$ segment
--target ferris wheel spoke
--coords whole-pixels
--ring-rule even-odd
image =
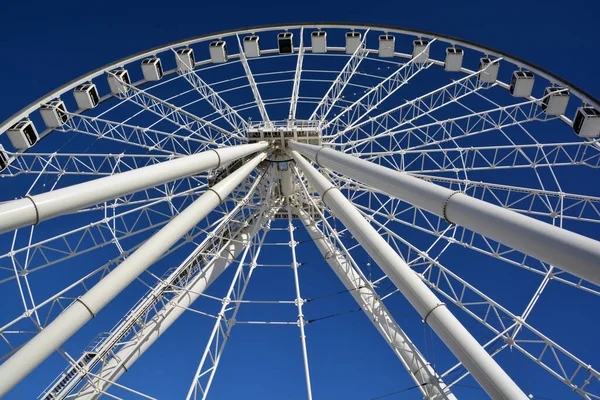
[[[492,88],[496,84],[485,84],[479,80],[479,72],[472,72],[464,77],[416,98],[392,109],[371,117],[351,127],[347,127],[342,130],[331,135],[324,135],[324,140],[328,140],[332,145],[341,146],[345,150],[347,144],[351,147],[357,140],[352,138],[362,132],[366,137],[365,141],[393,135],[396,129],[405,124],[411,123],[434,112],[448,105],[456,102],[482,89]],[[342,136],[350,139],[348,144],[341,141]]]
[[[472,136],[534,121],[546,121],[558,118],[547,116],[540,105],[541,98],[507,106],[503,106],[480,112],[473,113],[408,128],[400,129],[393,129],[373,137],[369,137],[353,141],[350,147],[344,149],[345,152],[365,142],[390,135],[398,135],[402,138],[401,147],[392,148],[388,151],[415,150],[426,149],[431,146]]]
[[[85,175],[104,176],[144,167],[172,159],[176,157],[175,155],[158,154],[154,155],[125,153],[113,154],[67,153],[35,153],[31,152],[21,153],[6,153],[13,160],[0,177],[14,177],[22,174],[79,175]]]
[[[347,107],[335,117],[322,127],[334,132],[343,132],[346,130],[350,130],[374,110],[375,110],[389,97],[402,87],[410,82],[419,72],[432,66],[433,62],[427,60],[421,61],[420,56],[429,52],[429,46],[437,39],[433,38],[421,52],[415,57],[403,64],[394,72],[386,77],[351,105]]]
[[[303,39],[304,33],[304,26],[300,30],[300,44],[298,50],[297,62],[294,76],[294,80],[291,97],[290,98],[290,107],[288,115],[288,120],[292,121],[296,119],[296,111],[299,95],[300,86],[302,73],[302,69],[304,57],[304,52],[305,52]]]
[[[255,105],[257,106],[263,121],[270,126],[271,122],[269,116],[257,85],[255,79],[254,75],[251,70],[242,45],[238,34],[236,34],[237,41],[239,50],[239,56],[253,94],[254,100]]]
[[[233,135],[241,139],[243,134],[243,130],[249,125],[218,93],[198,75],[198,73],[193,69],[182,71],[178,69],[178,73],[193,87],[198,94],[212,106],[215,110],[234,130]],[[179,61],[183,62],[174,49],[171,49]]]
[[[69,118],[65,124],[58,129],[64,132],[70,132],[81,133],[102,139],[114,141],[143,148],[149,151],[155,150],[170,154],[189,154],[193,152],[191,146],[192,143],[201,148],[208,148],[211,142],[205,140],[135,126],[123,123],[77,114],[69,113]]]
[[[403,170],[412,173],[434,174],[460,171],[450,165],[451,161],[457,162],[464,158],[466,171],[489,170],[515,168],[530,168],[575,166],[579,165],[594,168],[600,168],[600,150],[589,142],[566,142],[559,143],[516,144],[493,146],[444,147],[419,149],[361,152],[365,159],[376,162],[380,164],[393,162],[404,166]]]
[[[354,76],[364,58],[368,55],[369,51],[366,47],[366,41],[369,29],[364,32],[363,38],[361,42],[353,53],[350,58],[331,85],[324,96],[319,102],[317,106],[309,118],[309,120],[320,120],[319,128],[323,130],[330,124],[325,122],[327,117],[335,105],[342,98],[342,93]]]
[[[136,87],[119,80],[122,90],[119,96],[136,104],[146,110],[173,123],[178,127],[211,142],[216,141],[217,138],[226,139],[231,137],[244,142],[247,140],[235,132],[230,132],[212,123],[194,115],[185,110],[155,96],[142,89]]]

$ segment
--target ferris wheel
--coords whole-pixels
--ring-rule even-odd
[[[312,330],[336,345],[336,327],[344,317],[372,326],[373,341],[387,346],[414,398],[439,399],[474,398],[528,399],[550,386],[558,398],[600,399],[600,372],[592,366],[600,357],[593,331],[600,293],[600,192],[595,171],[600,165],[600,103],[592,96],[550,72],[511,55],[467,41],[432,33],[386,26],[312,23],[263,26],[207,35],[155,48],[102,67],[65,85],[24,108],[0,126],[0,300],[0,396],[19,396],[18,390],[34,390],[40,399],[166,398],[151,391],[155,382],[135,370],[162,360],[188,383],[172,392],[194,399],[208,397],[228,384],[219,384],[219,373],[227,375],[223,361],[240,355],[227,350],[235,341],[244,347],[244,327],[254,332],[293,331],[301,374],[291,374],[304,388],[296,397],[321,398],[328,371],[314,372],[325,351],[310,346]],[[203,326],[184,351],[157,351],[163,342],[177,343],[187,319]],[[377,375],[385,366],[368,362],[369,374]],[[279,379],[286,371],[269,371],[270,379]],[[356,369],[367,363],[356,356]]]

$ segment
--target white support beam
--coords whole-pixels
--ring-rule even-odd
[[[492,399],[514,399],[524,400],[528,398],[506,373],[445,306],[420,279],[406,263],[380,235],[341,192],[296,151],[292,150],[291,155],[310,183],[321,196],[324,203],[334,212],[336,216],[352,234],[366,251],[371,256],[399,290],[454,354],[488,394]]]
[[[407,335],[398,324],[373,288],[372,284],[361,274],[353,268],[344,255],[319,228],[315,220],[304,210],[297,208],[296,212],[325,260],[335,273],[375,327],[390,346],[405,367],[416,384],[420,386],[427,399],[435,399],[456,400],[455,396],[449,390],[431,365],[419,351]]]
[[[296,111],[299,94],[300,85],[302,72],[302,68],[305,50],[303,42],[303,35],[304,37],[303,29],[305,28],[301,28],[300,33],[300,44],[298,50],[297,63],[295,73],[293,86],[288,117],[288,119],[290,122],[296,119]]]
[[[600,242],[581,235],[469,196],[459,191],[455,191],[373,163],[323,147],[291,142],[287,145],[314,161],[321,166],[331,169],[430,212],[445,219],[447,222],[457,224],[531,256],[600,286]]]
[[[262,99],[261,95],[251,70],[247,59],[245,55],[243,46],[240,40],[239,35],[236,34],[236,36],[238,43],[240,59],[243,66],[245,72],[257,106],[260,113],[263,121],[266,125],[270,126],[271,122],[264,103]]]
[[[354,52],[344,67],[340,72],[330,87],[313,112],[309,119],[310,120],[320,120],[320,128],[335,105],[342,95],[342,93],[352,78],[359,67],[363,59],[370,53],[366,47],[366,41],[369,30],[368,28],[365,32],[361,43]]]
[[[25,226],[38,224],[40,222],[63,214],[149,188],[216,168],[242,157],[264,150],[269,146],[266,142],[216,149],[113,175],[33,196],[0,204],[0,234]]]
[[[0,366],[0,397],[6,394],[100,311],[123,290],[176,243],[182,237],[226,198],[258,165],[266,157],[266,153],[262,152],[205,193],[149,239],[122,263],[108,274],[86,293],[75,301],[55,319]]]

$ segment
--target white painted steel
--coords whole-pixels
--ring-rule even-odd
[[[289,141],[288,146],[315,161],[320,165],[338,172],[435,214],[453,223],[467,228],[515,249],[596,284],[600,284],[600,242],[584,236],[543,222],[466,195],[365,160],[338,152],[332,149]]]
[[[134,253],[108,274],[86,293],[74,302],[54,320],[0,366],[0,397],[6,394],[35,368],[100,311],[105,306],[182,237],[226,198],[236,186],[242,182],[267,155],[263,152],[258,155],[206,192],[142,245]]]
[[[265,142],[259,143],[216,149],[117,174],[29,197],[0,204],[0,233],[2,233],[33,224],[73,211],[145,189],[200,173],[212,169],[218,168],[222,165],[261,150],[265,150],[269,145]]]
[[[305,160],[299,152],[292,150],[291,153],[296,163],[304,173],[309,182],[320,194],[324,203],[334,212],[336,216],[353,235],[369,255],[373,258],[394,284],[454,354],[488,394],[494,399],[527,399],[527,397],[506,373],[445,306],[416,275],[406,263],[362,216],[337,188]]]
[[[337,247],[324,234],[318,227],[314,219],[304,210],[297,208],[296,213],[323,257],[362,309],[368,318],[390,346],[412,377],[416,384],[424,386],[423,390],[430,400],[437,399],[456,400],[456,398],[450,391],[431,365],[419,351],[407,335],[398,324],[373,288],[372,284],[356,271]]]

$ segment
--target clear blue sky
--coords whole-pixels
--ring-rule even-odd
[[[11,2],[1,7],[0,46],[4,55],[0,64],[0,121],[5,119],[40,96],[78,76],[112,61],[148,48],[193,36],[229,29],[279,22],[328,21],[376,23],[433,31],[474,41],[518,56],[558,74],[595,96],[600,98],[599,60],[597,41],[600,3],[592,0],[556,1],[454,1],[405,2],[395,1],[359,2],[353,0],[342,2],[315,1],[287,2],[260,1],[228,2],[184,1],[172,2],[86,2],[69,0],[60,2]],[[313,384],[320,389],[315,398],[367,399],[405,388],[411,385],[398,362],[362,315],[336,318],[336,335],[330,334],[328,322],[314,325],[309,332],[309,351],[313,364]],[[290,328],[275,328],[262,336],[251,328],[243,328],[246,340],[231,341],[226,352],[232,358],[225,359],[213,393],[215,399],[240,398],[299,399],[305,397],[297,333]],[[150,351],[125,380],[135,382],[145,375],[152,394],[165,399],[176,398],[186,391],[189,379],[185,372],[195,369],[211,322],[188,315],[162,339],[156,350]],[[31,386],[22,386],[7,398],[33,398],[43,383],[42,376],[35,376]],[[522,383],[532,379],[546,379],[547,375],[513,366]],[[281,279],[274,275],[258,285],[253,293],[256,298]],[[463,388],[463,398],[475,399],[484,398],[484,393],[476,389]],[[349,298],[328,305],[333,310],[347,310],[353,307]],[[599,361],[598,349],[580,348],[580,355]],[[549,385],[550,390],[537,392],[538,398],[559,399]],[[588,338],[599,327],[589,322],[582,328]],[[389,399],[405,399],[420,398],[415,390]],[[405,304],[399,302],[394,308],[400,321],[404,318]],[[311,289],[315,293],[327,293],[328,289],[315,284]],[[499,280],[511,291],[510,278],[500,276]],[[577,319],[563,322],[577,331]],[[336,351],[328,349],[329,340],[336,342]],[[289,349],[295,349],[294,362],[290,362]],[[236,364],[235,353],[243,354],[243,360]],[[406,318],[415,318],[411,310]],[[266,391],[265,395],[258,396],[261,389]],[[298,233],[305,240],[307,233]],[[365,361],[357,366],[356,359]]]

